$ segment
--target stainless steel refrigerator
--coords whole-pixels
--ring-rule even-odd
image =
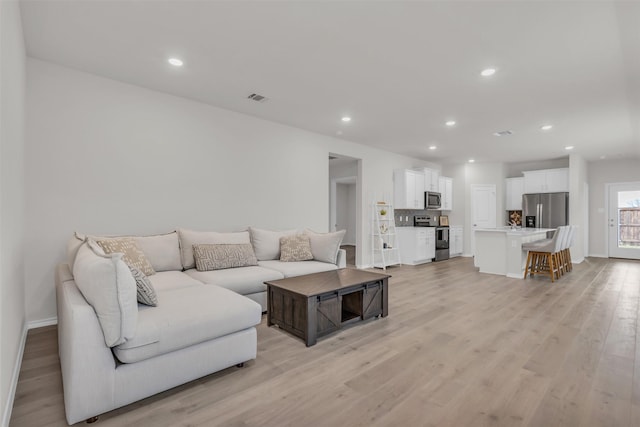
[[[569,192],[561,192],[557,193],[523,194],[523,219],[526,227],[543,228],[558,228],[556,227],[567,225],[569,221]]]

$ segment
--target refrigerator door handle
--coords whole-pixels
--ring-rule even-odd
[[[541,228],[542,226],[543,221],[542,214],[542,204],[537,204],[537,213],[538,219],[536,224],[536,228]]]

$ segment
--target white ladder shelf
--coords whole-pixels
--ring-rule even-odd
[[[388,266],[401,264],[400,255],[396,230],[394,210],[392,205],[384,203],[374,203],[372,209],[372,254],[373,266],[385,270]]]

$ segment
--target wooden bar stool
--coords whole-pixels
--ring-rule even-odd
[[[561,257],[560,253],[562,250],[565,237],[568,230],[568,226],[560,226],[555,232],[552,239],[547,239],[522,245],[523,250],[528,250],[527,261],[525,266],[524,279],[529,274],[532,276],[537,273],[549,274],[552,282],[561,275],[563,271]]]

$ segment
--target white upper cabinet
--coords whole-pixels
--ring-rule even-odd
[[[452,210],[453,196],[453,182],[452,178],[440,176],[439,179],[439,188],[438,190],[441,194],[441,206],[440,210],[447,211]]]
[[[559,169],[554,169],[523,172],[524,178],[524,193],[540,193],[563,192],[569,191],[569,168],[561,168]]]
[[[505,181],[505,190],[506,194],[505,201],[505,210],[522,210],[522,196],[524,193],[524,177],[517,177],[515,178],[507,178]]]
[[[424,175],[422,172],[414,170],[396,170],[394,173],[394,204],[395,209],[424,209]]]
[[[428,168],[424,168],[422,171],[424,175],[424,191],[428,191],[439,192],[439,177],[440,175],[438,171],[433,169]]]

